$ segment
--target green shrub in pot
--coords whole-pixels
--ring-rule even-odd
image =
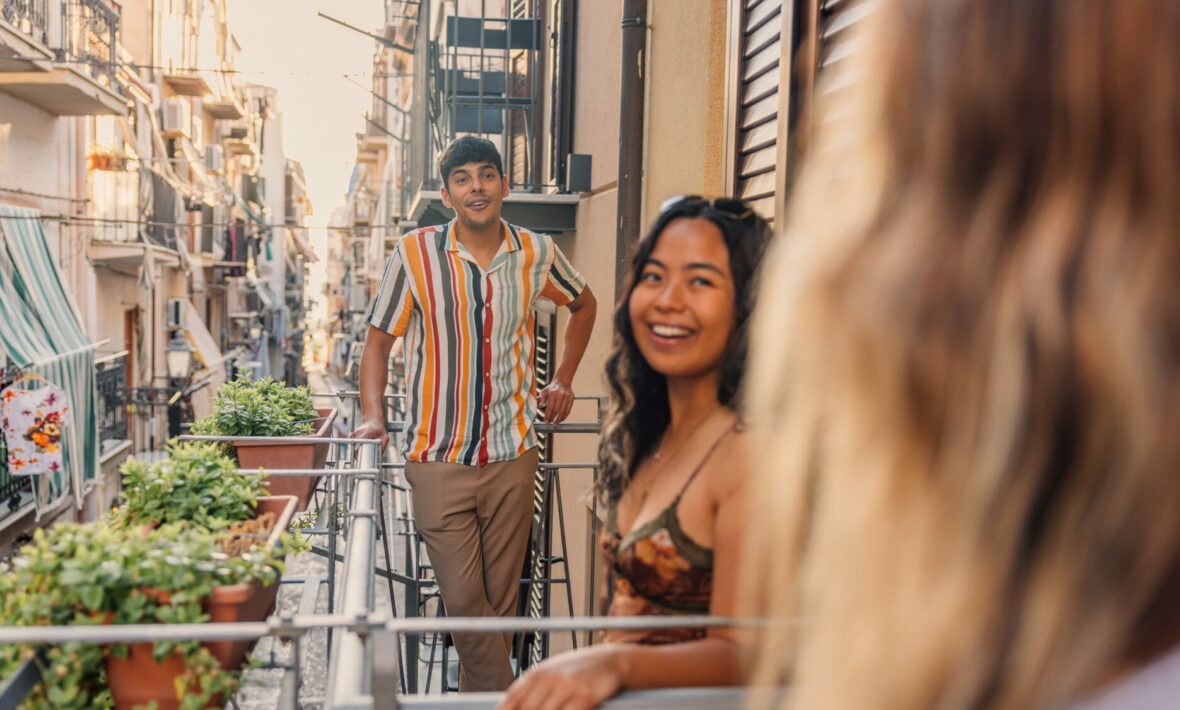
[[[120,469],[123,486],[120,506],[112,518],[112,524],[141,526],[186,521],[213,530],[223,528],[231,522],[248,519],[254,514],[258,497],[264,495],[262,475],[254,474],[239,474],[236,463],[215,445],[207,442],[173,442],[168,445],[169,458],[148,464],[130,458]]]
[[[192,433],[200,435],[225,436],[296,436],[313,434],[319,414],[313,404],[310,390],[306,387],[289,388],[267,377],[254,382],[244,377],[221,385],[215,396],[214,411],[193,424]]]
[[[219,535],[186,522],[162,525],[154,530],[114,526],[102,522],[86,524],[65,523],[36,532],[33,543],[22,548],[6,570],[0,570],[0,624],[13,626],[78,624],[197,623],[208,620],[201,604],[215,586],[259,581],[268,585],[282,569],[282,556],[273,546],[261,545],[240,556],[229,556],[220,551]],[[71,643],[46,646],[41,666],[42,680],[23,706],[35,710],[113,707],[106,685],[102,649],[94,645]],[[176,683],[184,708],[199,708],[216,695],[227,697],[236,691],[239,673],[223,670],[198,641],[175,642],[156,642],[153,654],[159,661],[177,651],[184,659],[186,670]],[[20,663],[37,655],[31,646],[0,645],[0,677],[8,677]],[[108,652],[126,655],[127,645],[113,644]],[[300,542],[287,538],[285,549],[294,550]]]

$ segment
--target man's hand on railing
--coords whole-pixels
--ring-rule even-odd
[[[382,451],[386,448],[389,442],[389,436],[384,423],[380,421],[365,421],[350,434],[350,438],[376,439],[380,439]]]
[[[544,422],[550,424],[558,424],[565,420],[571,412],[575,397],[574,393],[570,386],[555,377],[552,382],[538,393],[538,405],[544,412]]]
[[[590,710],[620,691],[625,673],[617,647],[608,643],[553,657],[530,669],[508,689],[498,710]]]

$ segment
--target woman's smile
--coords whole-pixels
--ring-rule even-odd
[[[684,218],[672,221],[661,234],[630,295],[629,313],[638,348],[653,368],[668,377],[690,377],[714,372],[719,367],[735,325],[734,285],[730,270],[728,251],[720,230],[709,220],[698,218]]]

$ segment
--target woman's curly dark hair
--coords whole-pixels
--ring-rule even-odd
[[[745,370],[748,348],[748,320],[753,309],[758,269],[771,236],[770,224],[746,206],[735,213],[715,207],[716,203],[744,205],[736,200],[705,201],[699,198],[685,198],[663,211],[645,236],[636,246],[631,257],[624,294],[613,313],[614,343],[605,367],[612,398],[599,449],[600,469],[594,488],[602,504],[612,505],[620,498],[639,462],[651,452],[666,430],[670,420],[665,376],[652,369],[639,350],[632,330],[629,309],[631,293],[660,236],[672,221],[682,218],[705,218],[721,231],[728,252],[730,269],[735,287],[735,329],[722,360],[718,396],[720,402],[736,410]]]

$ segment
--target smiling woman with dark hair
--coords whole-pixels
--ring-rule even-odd
[[[746,326],[752,309],[755,275],[771,230],[746,202],[687,197],[670,199],[632,259],[628,287],[614,314],[615,346],[606,366],[613,400],[600,451],[601,469],[596,491],[609,513],[603,544],[611,585],[610,616],[737,614],[736,590],[744,517],[744,436],[737,407],[747,352]],[[726,629],[679,628],[674,629],[608,632],[604,644],[555,657],[537,666],[508,690],[504,709],[590,708],[623,688],[732,685],[740,682],[738,643]]]

